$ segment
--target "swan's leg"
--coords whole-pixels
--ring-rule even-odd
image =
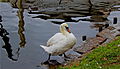
[[[64,59],[65,61],[69,61],[70,59],[70,57],[66,56],[65,52],[64,54]]]
[[[51,55],[50,53],[47,61],[49,61],[51,56]]]
[[[67,56],[66,56],[65,52],[64,55],[65,58],[71,58]]]

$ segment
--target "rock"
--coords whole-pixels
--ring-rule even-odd
[[[75,13],[70,14],[68,13],[64,13],[63,16],[66,17],[80,17],[84,15],[78,14],[73,14]]]
[[[74,51],[79,52],[77,53],[83,54],[87,52],[88,52],[96,47],[104,42],[106,39],[101,37],[93,37],[95,38],[90,38],[86,40],[86,42],[82,44],[82,45],[75,48],[74,47]]]
[[[120,36],[120,33],[116,35],[116,36]]]
[[[106,15],[92,15],[91,20],[94,22],[103,22],[108,20]]]
[[[114,27],[118,30],[120,30],[120,24],[119,23],[115,25],[112,26]]]
[[[120,29],[117,30],[120,32]]]
[[[90,26],[94,28],[99,28],[105,26],[103,24],[99,24],[95,23],[94,25],[93,23],[93,26]]]
[[[36,1],[34,0],[26,0],[26,3],[34,3]]]
[[[116,29],[111,31],[113,36],[115,37],[120,35],[120,32]]]
[[[72,0],[60,0],[59,3],[59,4],[64,3],[62,4],[66,3],[64,4],[69,3],[74,1]]]
[[[96,13],[98,15],[106,15],[106,16],[110,14],[111,10],[112,9],[99,9],[101,10],[97,10]]]
[[[27,9],[29,9],[29,6],[32,11],[37,11],[38,9],[38,7],[36,6],[30,6],[28,5]]]
[[[41,64],[45,64],[54,65],[58,65],[62,64],[55,60],[50,60],[48,61],[47,61]]]
[[[84,7],[83,7],[77,6],[79,7],[70,7],[70,9],[77,11],[90,11],[88,9],[89,7],[88,6]]]
[[[110,27],[107,27],[107,29],[112,30],[116,29],[112,26],[108,26]]]
[[[101,37],[106,39],[110,39],[114,38],[114,37],[109,29],[104,29],[104,30],[100,32],[95,36]]]
[[[105,38],[107,39],[105,43],[107,43],[113,39],[117,36],[119,36],[120,34],[120,33],[117,28],[113,27],[109,27],[105,29],[97,34],[96,36],[100,37]]]

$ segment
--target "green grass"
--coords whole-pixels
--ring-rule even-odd
[[[58,68],[61,69],[120,69],[120,47],[117,46],[120,44],[120,37],[117,37],[117,38],[104,46],[99,46],[99,47],[95,49],[91,52],[87,54],[83,58],[80,62],[74,62],[69,65]]]

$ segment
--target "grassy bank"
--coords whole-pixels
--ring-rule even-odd
[[[120,45],[120,37],[116,37],[114,40],[107,44],[102,46],[100,46],[84,56],[82,60],[77,62],[72,62],[71,64],[58,68],[61,69],[120,69],[120,46],[117,45]]]

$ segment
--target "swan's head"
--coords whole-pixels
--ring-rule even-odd
[[[64,23],[60,25],[60,32],[64,34],[71,33],[71,32],[69,28],[68,24]]]

